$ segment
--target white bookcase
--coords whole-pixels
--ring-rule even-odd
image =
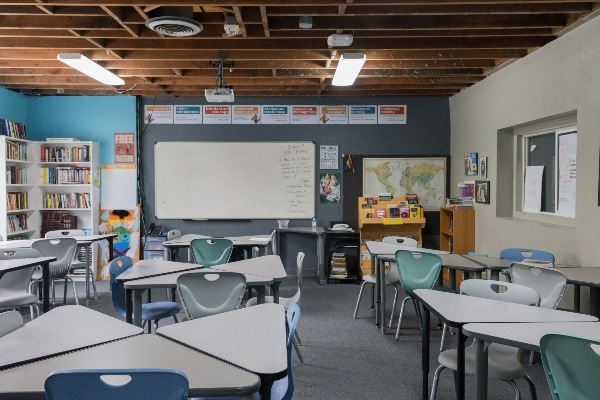
[[[3,240],[9,240],[38,237],[39,233],[39,214],[36,208],[37,182],[37,171],[35,142],[0,135],[0,189],[4,192],[0,197],[0,234]]]

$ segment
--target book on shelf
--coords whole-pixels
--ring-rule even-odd
[[[6,119],[0,119],[0,126],[2,135],[14,138],[21,139],[26,139],[26,133],[25,124],[16,122]]]
[[[58,137],[60,138],[46,138],[46,141],[49,142],[75,142],[80,140],[75,138],[69,137],[61,137],[63,138]]]
[[[408,193],[404,195],[407,202],[409,205],[414,204],[419,204],[419,202],[417,194],[410,194]]]

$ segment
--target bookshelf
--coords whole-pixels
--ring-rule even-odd
[[[475,211],[473,207],[465,206],[458,206],[454,207],[444,207],[440,209],[440,249],[451,253],[463,255],[475,250]],[[448,272],[445,268],[443,278],[446,283],[449,281],[448,276]],[[463,279],[457,279],[458,286]]]
[[[373,240],[380,240],[385,236],[401,236],[410,237],[416,239],[422,245],[422,230],[425,226],[426,220],[423,216],[423,211],[421,207],[419,213],[414,212],[411,214],[409,207],[399,206],[408,201],[405,197],[394,197],[390,200],[380,200],[376,197],[358,197],[358,217],[360,236],[360,266],[361,274],[367,274],[371,273],[371,259],[363,242]],[[368,201],[370,198],[377,202],[369,206]],[[399,216],[390,217],[390,214]]]
[[[36,176],[35,149],[35,142],[6,136],[0,136],[0,167],[1,171],[0,186],[4,192],[0,199],[0,234],[4,240],[28,239],[38,234],[39,216],[35,208],[36,192],[35,180]]]
[[[100,193],[99,188],[99,143],[86,141],[47,141],[37,142],[38,172],[38,193],[36,206],[42,215],[42,235],[48,230],[57,229],[76,229],[90,228],[91,234],[97,234],[98,230]],[[63,221],[62,228],[56,225]]]

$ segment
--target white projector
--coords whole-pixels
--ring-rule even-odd
[[[229,103],[234,102],[234,94],[233,89],[227,88],[218,88],[214,89],[205,89],[205,97],[207,102],[222,103]]]

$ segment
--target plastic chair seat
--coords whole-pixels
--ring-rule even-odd
[[[246,285],[246,279],[243,274],[234,272],[222,272],[197,272],[185,273],[177,277],[177,288],[186,316],[190,320],[237,309],[240,306]]]
[[[525,374],[525,370],[523,366],[518,360],[519,349],[512,347],[496,343],[492,343],[488,348],[488,377],[499,380],[514,380],[522,378]],[[476,362],[477,350],[475,346],[470,346],[465,349],[465,374],[476,375]],[[447,368],[456,370],[457,366],[457,352],[455,348],[441,352],[438,358],[438,362]]]
[[[385,285],[398,285],[400,284],[400,280],[395,274],[391,274],[388,273],[384,274]],[[372,283],[375,284],[376,282],[376,274],[365,274],[367,275],[363,275],[362,280],[368,283]]]
[[[230,259],[233,248],[233,243],[231,240],[222,238],[210,238],[204,239],[193,239],[190,243],[190,249],[195,263],[203,265],[209,268],[218,265],[228,263]]]
[[[27,306],[38,303],[38,299],[35,295],[28,293],[23,290],[2,290],[0,293],[0,309],[5,308],[10,308],[23,306]]]
[[[20,313],[16,311],[13,310],[1,313],[0,314],[0,338],[11,332],[17,329],[23,325],[23,319]]]
[[[169,301],[159,301],[157,302],[146,303],[142,304],[142,320],[156,320],[176,316],[179,311],[179,307],[174,307],[173,302]]]

